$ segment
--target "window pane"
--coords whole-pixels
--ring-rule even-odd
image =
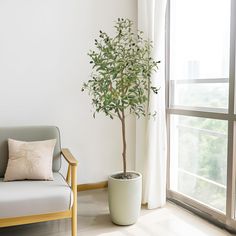
[[[171,98],[171,106],[183,106],[211,108],[217,108],[228,109],[228,89],[229,67],[230,31],[230,0],[170,0],[170,7],[170,64]]]
[[[227,161],[227,121],[203,118],[191,117],[172,115],[171,118],[171,131],[170,135],[171,141],[171,148],[170,152],[171,156],[171,177],[171,189],[186,195],[203,203],[225,212],[226,202],[226,183]]]
[[[228,100],[227,96],[228,92],[228,83],[180,83],[177,81],[171,81],[171,88],[173,88],[174,93],[171,94],[171,98],[172,104],[170,105],[179,106],[201,107],[212,108],[218,108],[227,109],[228,104]]]
[[[184,79],[217,78],[229,78],[229,53],[230,31],[230,0],[171,0],[170,43],[171,43],[170,48],[171,55],[170,56],[170,71],[171,79]]]

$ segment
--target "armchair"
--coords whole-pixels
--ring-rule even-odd
[[[6,127],[0,128],[0,227],[4,227],[39,222],[62,219],[65,218],[71,218],[71,226],[72,236],[77,236],[77,161],[73,156],[68,149],[61,149],[60,138],[60,133],[58,128],[53,126],[30,126],[28,127]],[[8,158],[8,147],[7,142],[8,138],[11,138],[24,141],[35,141],[53,139],[58,139],[54,150],[53,159],[53,171],[54,181],[29,181],[31,180],[20,181],[4,182],[3,177],[6,169]],[[59,171],[61,167],[61,155],[68,163],[68,169],[66,181]]]

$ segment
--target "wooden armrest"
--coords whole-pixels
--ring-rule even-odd
[[[73,166],[77,166],[78,161],[76,160],[74,156],[73,156],[69,150],[70,149],[64,148],[61,150],[61,152],[65,159],[69,164],[69,165]]]

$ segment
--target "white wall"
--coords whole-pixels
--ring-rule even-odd
[[[90,101],[88,96],[81,92],[82,83],[88,79],[91,71],[87,54],[88,50],[93,46],[93,42],[100,29],[109,33],[113,32],[112,26],[118,17],[128,17],[136,22],[137,5],[136,0],[0,0],[0,7],[0,126],[33,125],[56,125],[61,129],[62,143],[64,147],[69,147],[79,161],[78,183],[85,183],[101,181],[106,179],[108,174],[120,170],[122,166],[121,157],[121,146],[120,125],[118,121],[112,121],[100,114],[95,121],[92,117]],[[128,167],[132,168],[134,164],[134,151],[135,147],[134,140],[134,122],[130,118],[128,126],[128,155],[130,159]]]

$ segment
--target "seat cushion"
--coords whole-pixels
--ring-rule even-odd
[[[63,176],[57,172],[53,173],[54,181],[25,181],[3,182],[2,177],[0,180],[0,218],[4,218],[24,216],[30,215],[51,213],[69,210],[72,204],[72,200],[73,198],[71,189],[66,182]]]

